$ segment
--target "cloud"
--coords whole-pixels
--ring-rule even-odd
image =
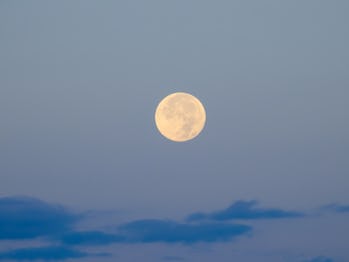
[[[73,230],[73,226],[80,220],[82,219],[82,216],[75,215],[69,212],[64,208],[60,206],[47,203],[37,199],[26,197],[5,197],[0,199],[0,240],[11,240],[30,239],[38,237],[47,237],[52,240],[59,240],[62,244],[69,245],[103,245],[121,241],[120,236],[109,234],[103,232],[93,231],[78,232]]]
[[[236,202],[226,209],[221,210],[210,213],[194,213],[187,217],[187,221],[213,220],[216,221],[223,221],[235,219],[268,219],[291,218],[304,216],[301,212],[287,211],[281,209],[271,208],[259,208],[255,206],[259,203],[256,201],[240,201],[242,200]]]
[[[226,209],[210,213],[195,213],[189,216],[186,222],[177,222],[169,220],[148,219],[144,220],[138,220],[119,225],[117,234],[112,234],[100,231],[74,231],[74,225],[83,218],[82,217],[71,213],[61,206],[50,204],[36,199],[25,197],[6,197],[0,199],[0,239],[29,239],[43,236],[54,241],[58,240],[61,244],[69,246],[92,246],[105,245],[115,243],[150,243],[154,242],[177,243],[216,242],[228,241],[237,236],[243,235],[252,230],[252,227],[245,225],[226,223],[221,222],[233,219],[252,219],[275,218],[295,217],[303,215],[301,213],[286,211],[280,209],[260,208],[256,207],[257,201],[238,201]],[[215,222],[194,223],[190,223],[192,221],[212,220]]]
[[[33,198],[23,197],[5,197],[0,199],[0,239],[28,239],[43,236],[50,236],[70,230],[71,227],[78,218],[77,216],[70,213],[62,207],[57,205],[53,205]]]
[[[306,260],[302,262],[334,262],[334,260],[330,258],[321,256],[313,258],[311,258],[310,260]]]
[[[148,220],[139,220],[124,224],[119,227],[120,233],[125,236],[125,241],[133,243],[151,243],[155,242],[176,243],[185,243],[210,242],[221,242],[228,241],[235,237],[245,234],[252,229],[250,226],[225,223],[215,223],[193,224],[179,223],[168,220],[162,220],[150,219]]]
[[[342,205],[334,203],[332,204],[326,205],[324,208],[327,210],[337,213],[349,213],[349,205]]]
[[[163,260],[168,261],[183,261],[184,259],[184,258],[177,256],[165,256],[164,255]]]
[[[83,252],[79,251],[65,247],[53,246],[48,247],[28,248],[24,248],[12,250],[0,253],[0,259],[16,260],[18,261],[23,260],[27,261],[38,260],[62,260],[78,258],[82,258],[87,256],[90,254]]]
[[[106,233],[97,231],[82,231],[78,232],[70,232],[60,237],[60,241],[64,244],[69,245],[105,245],[115,243],[122,242],[126,239],[123,236],[111,234]]]
[[[115,243],[153,243],[157,242],[170,243],[186,243],[188,244],[200,242],[221,242],[228,241],[235,237],[245,234],[252,229],[250,226],[225,223],[207,223],[201,224],[179,223],[174,221],[166,220],[149,219],[147,220],[138,220],[123,224],[118,227],[118,234],[111,234],[98,231],[90,231],[70,232],[64,235],[59,238],[62,244],[67,245],[80,245],[91,246],[105,245]]]
[[[45,237],[50,241],[59,241],[62,245],[69,246],[92,246],[105,245],[113,243],[150,243],[154,242],[177,243],[186,243],[228,241],[237,236],[242,235],[253,229],[249,226],[226,223],[201,223],[197,224],[183,223],[167,220],[138,220],[123,224],[118,227],[119,232],[114,234],[98,231],[74,231],[74,224],[83,218],[71,213],[61,206],[50,204],[36,199],[25,197],[6,197],[0,199],[0,239],[10,239],[14,240],[25,239],[29,239],[39,237]],[[8,256],[20,255],[24,252],[30,253],[31,249],[24,249],[14,253],[4,253]],[[38,251],[44,252],[55,251],[51,249],[38,249]]]

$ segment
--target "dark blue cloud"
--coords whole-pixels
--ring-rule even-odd
[[[260,208],[256,207],[258,201],[237,201],[226,209],[217,211],[210,213],[195,213],[190,215],[187,219],[187,221],[211,220],[218,221],[222,221],[236,219],[270,219],[289,218],[300,217],[304,215],[300,212],[286,211],[281,209],[269,208]]]
[[[330,258],[321,256],[317,257],[316,257],[309,260],[305,260],[304,262],[334,262],[334,260]]]
[[[16,260],[18,261],[23,260],[27,261],[38,260],[50,261],[51,260],[62,260],[78,258],[82,258],[88,256],[89,254],[79,251],[64,247],[54,246],[52,247],[25,248],[12,250],[0,253],[0,259]]]
[[[43,236],[49,236],[61,233],[70,229],[74,223],[78,218],[77,216],[72,214],[62,207],[57,205],[53,205],[36,199],[25,197],[5,197],[0,199],[0,239],[28,239]]]
[[[225,223],[215,223],[193,224],[179,223],[167,220],[139,220],[124,224],[119,227],[120,233],[125,236],[125,241],[133,243],[150,243],[154,242],[179,243],[213,242],[228,241],[235,237],[245,234],[252,229],[250,226]]]
[[[126,240],[123,236],[111,234],[106,233],[97,231],[81,231],[79,232],[70,232],[64,235],[60,238],[60,240],[63,244],[70,245],[106,245],[108,244],[122,242]]]

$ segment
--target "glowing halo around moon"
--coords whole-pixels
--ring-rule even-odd
[[[155,116],[155,122],[158,129],[161,134],[168,139],[177,142],[182,142],[190,140],[199,135],[205,125],[206,119],[206,114],[205,109],[201,102],[197,98],[190,94],[181,92],[177,92],[166,96],[159,104],[156,109]]]

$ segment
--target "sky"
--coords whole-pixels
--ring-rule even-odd
[[[349,262],[349,252],[346,245],[349,241],[349,48],[349,2],[338,0],[281,1],[271,0],[259,1],[197,0],[157,1],[13,1],[5,0],[0,3],[0,260],[17,261],[59,260],[74,261],[232,261]],[[197,138],[184,143],[177,143],[167,140],[157,131],[154,120],[155,110],[161,99],[174,92],[185,92],[195,95],[205,106],[207,117],[205,128]]]

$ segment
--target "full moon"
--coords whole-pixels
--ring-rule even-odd
[[[190,94],[181,92],[177,92],[167,96],[158,104],[155,114],[155,122],[158,129],[161,134],[168,139],[177,142],[182,142],[190,140],[198,136],[204,127],[206,120],[206,113],[203,105],[197,98]]]

